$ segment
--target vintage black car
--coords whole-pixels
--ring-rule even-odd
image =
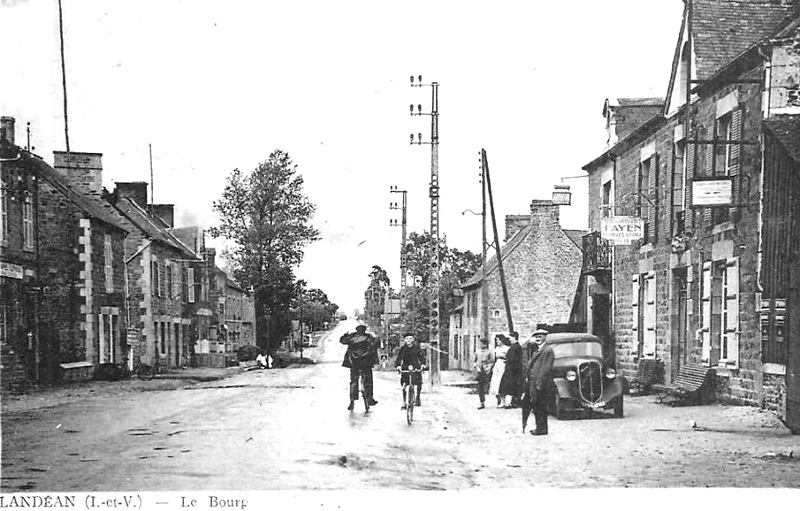
[[[559,419],[565,418],[572,412],[580,410],[596,411],[612,409],[615,417],[623,417],[623,383],[613,367],[605,361],[603,350],[603,342],[599,337],[585,333],[554,333],[548,335],[547,342],[553,349],[554,355],[553,375],[555,386],[554,398],[549,411]]]

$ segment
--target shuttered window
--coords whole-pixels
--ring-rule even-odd
[[[110,234],[106,234],[104,237],[104,261],[105,283],[105,289],[107,293],[111,293],[114,291],[113,280],[113,261],[112,238]]]
[[[187,275],[188,297],[188,303],[195,303],[195,281],[194,268],[188,268]]]
[[[702,351],[702,362],[707,365],[711,362],[711,308],[712,302],[711,298],[712,276],[712,266],[711,262],[703,262],[701,285],[701,319],[700,323],[701,327]]]
[[[721,340],[720,365],[738,367],[739,357],[739,279],[738,258],[730,258],[725,263],[722,275],[721,303],[723,308],[721,315]]]
[[[644,281],[644,291],[643,295],[644,301],[644,325],[642,355],[646,358],[654,358],[656,354],[656,340],[657,336],[656,327],[656,281],[655,272],[649,272],[642,276]]]

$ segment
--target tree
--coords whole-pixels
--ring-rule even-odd
[[[293,269],[303,260],[303,247],[319,238],[319,233],[309,222],[316,208],[303,193],[303,181],[289,155],[280,150],[275,150],[248,175],[235,168],[228,177],[221,199],[214,202],[213,208],[220,216],[220,226],[210,230],[213,237],[223,237],[232,242],[232,247],[225,249],[224,254],[231,263],[234,276],[241,285],[254,288],[256,301],[257,345],[271,354],[291,329],[290,307],[295,294]]]
[[[433,269],[430,263],[433,238],[427,231],[421,234],[413,232],[409,235],[407,244],[403,248],[412,289],[406,289],[406,296],[410,298],[406,304],[406,322],[414,325],[414,335],[420,339],[429,339],[429,304],[432,299],[430,286],[433,275]],[[481,255],[470,252],[447,248],[446,237],[440,237],[439,242],[440,271],[439,280],[439,302],[441,303],[440,330],[443,339],[449,335],[449,313],[457,303],[452,291],[460,286],[481,267]]]
[[[390,280],[386,271],[377,265],[373,265],[370,274],[369,272],[370,283],[365,293],[365,316],[373,329],[377,329],[380,325],[381,317],[384,311],[384,305],[387,292],[390,284]]]

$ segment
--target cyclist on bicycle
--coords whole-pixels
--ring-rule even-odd
[[[372,335],[366,332],[366,325],[357,325],[355,333],[345,333],[340,339],[340,343],[348,346],[342,365],[350,369],[350,386],[349,390],[350,400],[348,410],[353,410],[354,402],[358,399],[359,381],[360,374],[364,374],[364,394],[370,405],[374,406],[378,403],[373,397],[373,379],[372,368],[377,362],[377,355],[378,343]]]
[[[425,355],[418,343],[416,343],[413,333],[406,333],[404,336],[404,345],[401,346],[395,365],[398,371],[408,370],[409,366],[414,370],[421,370],[425,368]],[[401,373],[401,378],[400,383],[403,388],[403,404],[402,409],[406,409],[406,393],[404,385],[408,384],[416,386],[416,397],[414,406],[421,406],[420,396],[422,384],[422,376],[421,372],[414,372],[412,373]]]

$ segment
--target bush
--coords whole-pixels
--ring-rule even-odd
[[[237,358],[239,362],[251,361],[256,359],[260,351],[256,346],[252,345],[245,345],[240,347],[237,353]]]

